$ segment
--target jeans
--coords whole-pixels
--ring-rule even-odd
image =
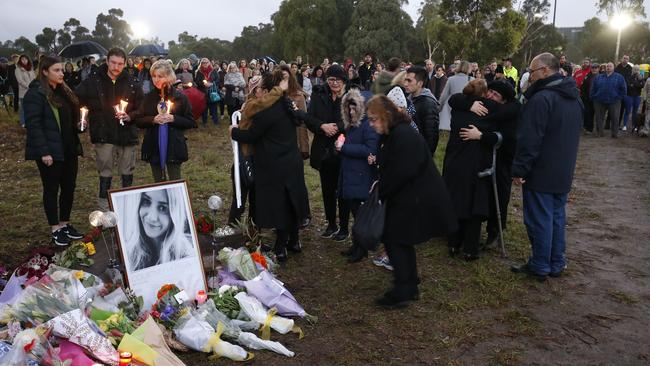
[[[622,125],[630,128],[634,127],[635,120],[641,101],[641,96],[625,96],[624,101],[624,113]],[[631,125],[629,124],[631,119]]]
[[[566,267],[565,248],[565,232],[566,216],[565,209],[568,193],[542,193],[523,187],[523,207],[524,221],[532,249],[532,254],[528,261],[529,268],[535,273],[542,275],[561,272]]]
[[[70,220],[78,169],[78,159],[76,156],[62,161],[55,161],[52,165],[48,167],[40,160],[36,160],[43,186],[43,202],[44,208],[49,225],[56,225],[60,222],[65,222]]]
[[[204,111],[202,115],[202,123],[206,125],[208,117],[208,112],[211,114],[213,123],[216,125],[219,123],[220,119],[219,114],[218,116],[217,109],[218,103],[213,103],[209,102],[208,104],[207,102],[207,107]]]

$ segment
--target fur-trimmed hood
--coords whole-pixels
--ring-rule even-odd
[[[359,90],[356,88],[352,88],[343,96],[341,103],[341,109],[342,121],[343,121],[345,130],[347,130],[351,127],[359,127],[365,114],[365,101]],[[350,111],[352,110],[355,112],[353,121]]]

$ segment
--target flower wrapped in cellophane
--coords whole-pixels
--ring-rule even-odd
[[[45,274],[40,280],[28,286],[20,293],[11,307],[10,314],[10,318],[23,322],[27,322],[36,325],[44,323],[58,316],[73,310],[83,308],[83,304],[79,302],[80,296],[79,290],[83,287],[75,277],[69,274],[62,274],[55,279]]]
[[[303,332],[294,322],[294,320],[286,318],[276,315],[277,311],[275,308],[269,310],[257,299],[242,292],[241,292],[234,296],[238,301],[243,312],[252,320],[260,324],[260,337],[264,340],[270,340],[270,328],[282,334],[286,334],[289,332],[293,332],[298,334],[301,339],[303,336]]]
[[[236,249],[228,248],[224,248],[219,251],[218,259],[227,269],[229,271],[236,274],[241,278],[245,280],[249,280],[255,278],[260,272],[255,262],[246,248],[240,248]]]
[[[166,328],[171,329],[175,326],[177,320],[190,312],[190,308],[184,303],[189,299],[185,299],[187,295],[176,286],[172,284],[166,284],[161,287],[157,294],[157,300],[153,305],[151,315],[163,324]]]

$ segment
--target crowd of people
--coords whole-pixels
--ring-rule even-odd
[[[423,66],[409,64],[394,56],[385,63],[375,62],[369,53],[356,65],[350,58],[339,64],[326,59],[318,65],[305,64],[299,56],[292,62],[275,62],[269,58],[223,62],[191,55],[175,63],[164,58],[129,58],[123,50],[114,47],[100,64],[87,57],[76,66],[55,56],[42,56],[34,65],[26,55],[17,56],[14,65],[21,122],[27,128],[26,159],[35,161],[42,179],[44,208],[55,245],[65,246],[82,235],[69,223],[82,144],[77,134],[89,131],[98,170],[98,207],[107,211],[108,190],[113,186],[113,165],[117,165],[123,188],[133,185],[140,133],[143,137],[139,158],[149,163],[154,181],[182,179],[181,164],[189,159],[185,131],[211,119],[214,124],[238,110],[243,114],[239,125],[230,127],[231,138],[239,143],[242,200],[248,204],[249,218],[256,227],[276,230],[274,253],[281,263],[302,250],[299,230],[310,225],[312,216],[304,175],[304,159],[319,173],[325,220],[319,237],[344,243],[350,236],[350,213],[354,219],[374,189],[386,207],[383,249],[373,262],[394,272],[394,287],[376,302],[385,307],[401,307],[419,298],[415,245],[436,237],[447,237],[449,254],[471,262],[481,258],[481,251],[495,243],[506,225],[512,183],[523,188],[524,220],[533,249],[528,263],[511,269],[541,279],[560,276],[566,265],[564,237],[566,201],[571,185],[580,135],[591,132],[595,121],[597,136],[603,136],[604,121],[609,119],[612,137],[618,136],[619,119],[622,129],[634,129],[640,103],[641,89],[650,90],[648,83],[625,55],[618,67],[609,62],[605,68],[585,60],[580,68],[571,66],[565,58],[546,53],[537,56],[520,76],[509,57],[481,68],[477,63],[459,60],[447,67],[426,59]],[[432,158],[437,150],[440,130],[450,130],[441,175]],[[351,264],[364,260],[369,252],[352,237],[352,245],[342,252]],[[233,200],[228,223],[240,222],[246,206],[238,207]],[[487,221],[487,240],[481,243],[481,227]],[[492,166],[492,153],[497,148],[496,167]],[[496,176],[496,187],[492,186],[491,174]]]

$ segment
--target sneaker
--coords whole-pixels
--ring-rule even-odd
[[[393,271],[393,266],[391,265],[387,255],[382,255],[373,259],[373,264],[379,267],[382,267],[390,271]]]
[[[67,236],[70,240],[78,240],[83,239],[84,235],[78,232],[71,224],[67,224],[66,226],[61,229]]]
[[[628,127],[624,126],[620,129],[623,131],[627,131],[627,128]]]
[[[346,231],[338,230],[336,234],[333,236],[333,240],[337,242],[344,242],[349,237],[349,233],[346,229]]]
[[[323,231],[321,234],[321,237],[324,238],[331,238],[338,232],[338,228],[335,226],[330,226],[328,225]]]
[[[63,228],[61,228],[52,233],[52,240],[55,245],[60,246],[67,246],[71,243],[71,239],[68,237]]]

